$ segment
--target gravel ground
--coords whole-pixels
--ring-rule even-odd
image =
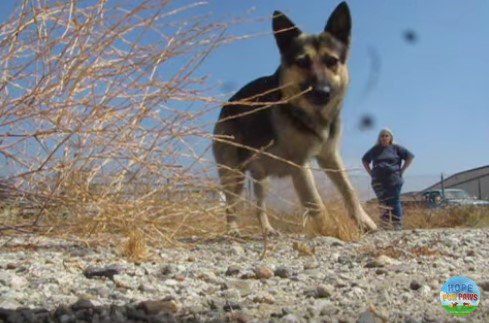
[[[293,235],[270,239],[267,254],[264,260],[259,260],[264,247],[261,239],[202,241],[188,241],[183,248],[152,250],[149,260],[138,263],[129,262],[119,255],[116,247],[87,247],[83,244],[65,240],[55,240],[37,236],[15,237],[0,237],[0,322],[170,322],[174,321],[289,322],[489,322],[489,243],[489,230],[450,230],[379,232],[366,236],[359,242],[347,243],[328,237],[307,238]],[[439,291],[447,278],[459,275],[468,276],[478,284],[481,291],[481,301],[478,309],[467,317],[457,318],[450,315],[440,306]]]

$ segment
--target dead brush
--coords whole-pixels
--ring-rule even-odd
[[[197,10],[204,2],[185,4],[157,0],[125,1],[99,1],[95,2],[50,0],[42,1],[22,0],[8,20],[0,26],[0,60],[3,68],[0,77],[0,152],[4,158],[1,166],[7,182],[12,183],[12,191],[25,192],[23,199],[34,212],[27,219],[11,216],[1,218],[0,227],[1,232],[16,232],[35,229],[54,235],[74,234],[93,237],[109,233],[125,235],[137,222],[152,240],[165,243],[180,235],[193,233],[204,234],[209,228],[204,220],[216,216],[216,203],[209,202],[217,191],[210,175],[212,164],[194,148],[208,143],[208,131],[197,124],[202,115],[217,108],[220,102],[203,94],[208,87],[203,78],[195,75],[195,71],[208,54],[221,43],[232,39],[222,37],[227,24],[211,22]]]
[[[489,208],[483,207],[457,207],[449,207],[437,209],[419,208],[406,209],[405,222],[405,227],[408,229],[413,229],[417,228],[422,229],[445,228],[481,228],[489,226]]]
[[[480,207],[464,206],[462,207],[449,207],[436,209],[432,209],[425,207],[404,207],[404,229],[425,229],[448,228],[484,228],[489,226],[489,208],[485,207]],[[379,224],[381,211],[376,204],[366,204],[366,210],[373,218]]]
[[[122,249],[122,255],[126,257],[128,260],[136,262],[145,260],[148,256],[148,248],[146,242],[145,234],[140,231],[136,229],[137,230],[132,230],[127,234],[128,236],[127,240],[124,245]]]

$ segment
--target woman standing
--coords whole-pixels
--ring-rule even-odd
[[[379,134],[377,144],[373,147],[363,156],[362,161],[365,168],[371,177],[371,181],[372,187],[380,203],[383,207],[383,211],[381,217],[381,226],[385,229],[392,228],[396,230],[402,230],[403,222],[403,212],[400,200],[400,195],[403,182],[403,175],[405,171],[410,165],[414,157],[410,151],[400,145],[394,144],[392,132],[388,129],[382,129]],[[370,166],[371,162],[373,167]]]

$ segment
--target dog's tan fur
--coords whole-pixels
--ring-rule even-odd
[[[308,35],[303,33],[282,13],[276,11],[273,21],[275,35],[282,59],[280,66],[275,74],[257,79],[241,89],[222,110],[214,131],[216,138],[213,144],[213,150],[227,202],[227,220],[229,230],[236,231],[238,227],[235,206],[243,185],[245,172],[249,172],[254,180],[254,190],[257,201],[257,215],[263,230],[270,233],[275,232],[267,219],[264,202],[267,179],[271,176],[291,176],[296,191],[307,212],[309,223],[318,233],[322,233],[325,223],[323,204],[316,187],[310,165],[310,160],[315,159],[334,183],[343,197],[349,213],[364,230],[375,230],[376,226],[360,205],[358,198],[344,170],[338,147],[341,130],[340,110],[348,83],[348,72],[346,63],[350,42],[351,19],[347,3],[341,3],[334,11],[328,21],[324,31],[318,35]]]

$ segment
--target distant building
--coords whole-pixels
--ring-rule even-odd
[[[455,188],[462,189],[469,193],[469,195],[474,196],[482,200],[489,200],[489,165],[481,167],[472,169],[457,173],[443,180],[443,184],[444,188]],[[441,181],[425,189],[423,192],[435,189],[441,189]]]

